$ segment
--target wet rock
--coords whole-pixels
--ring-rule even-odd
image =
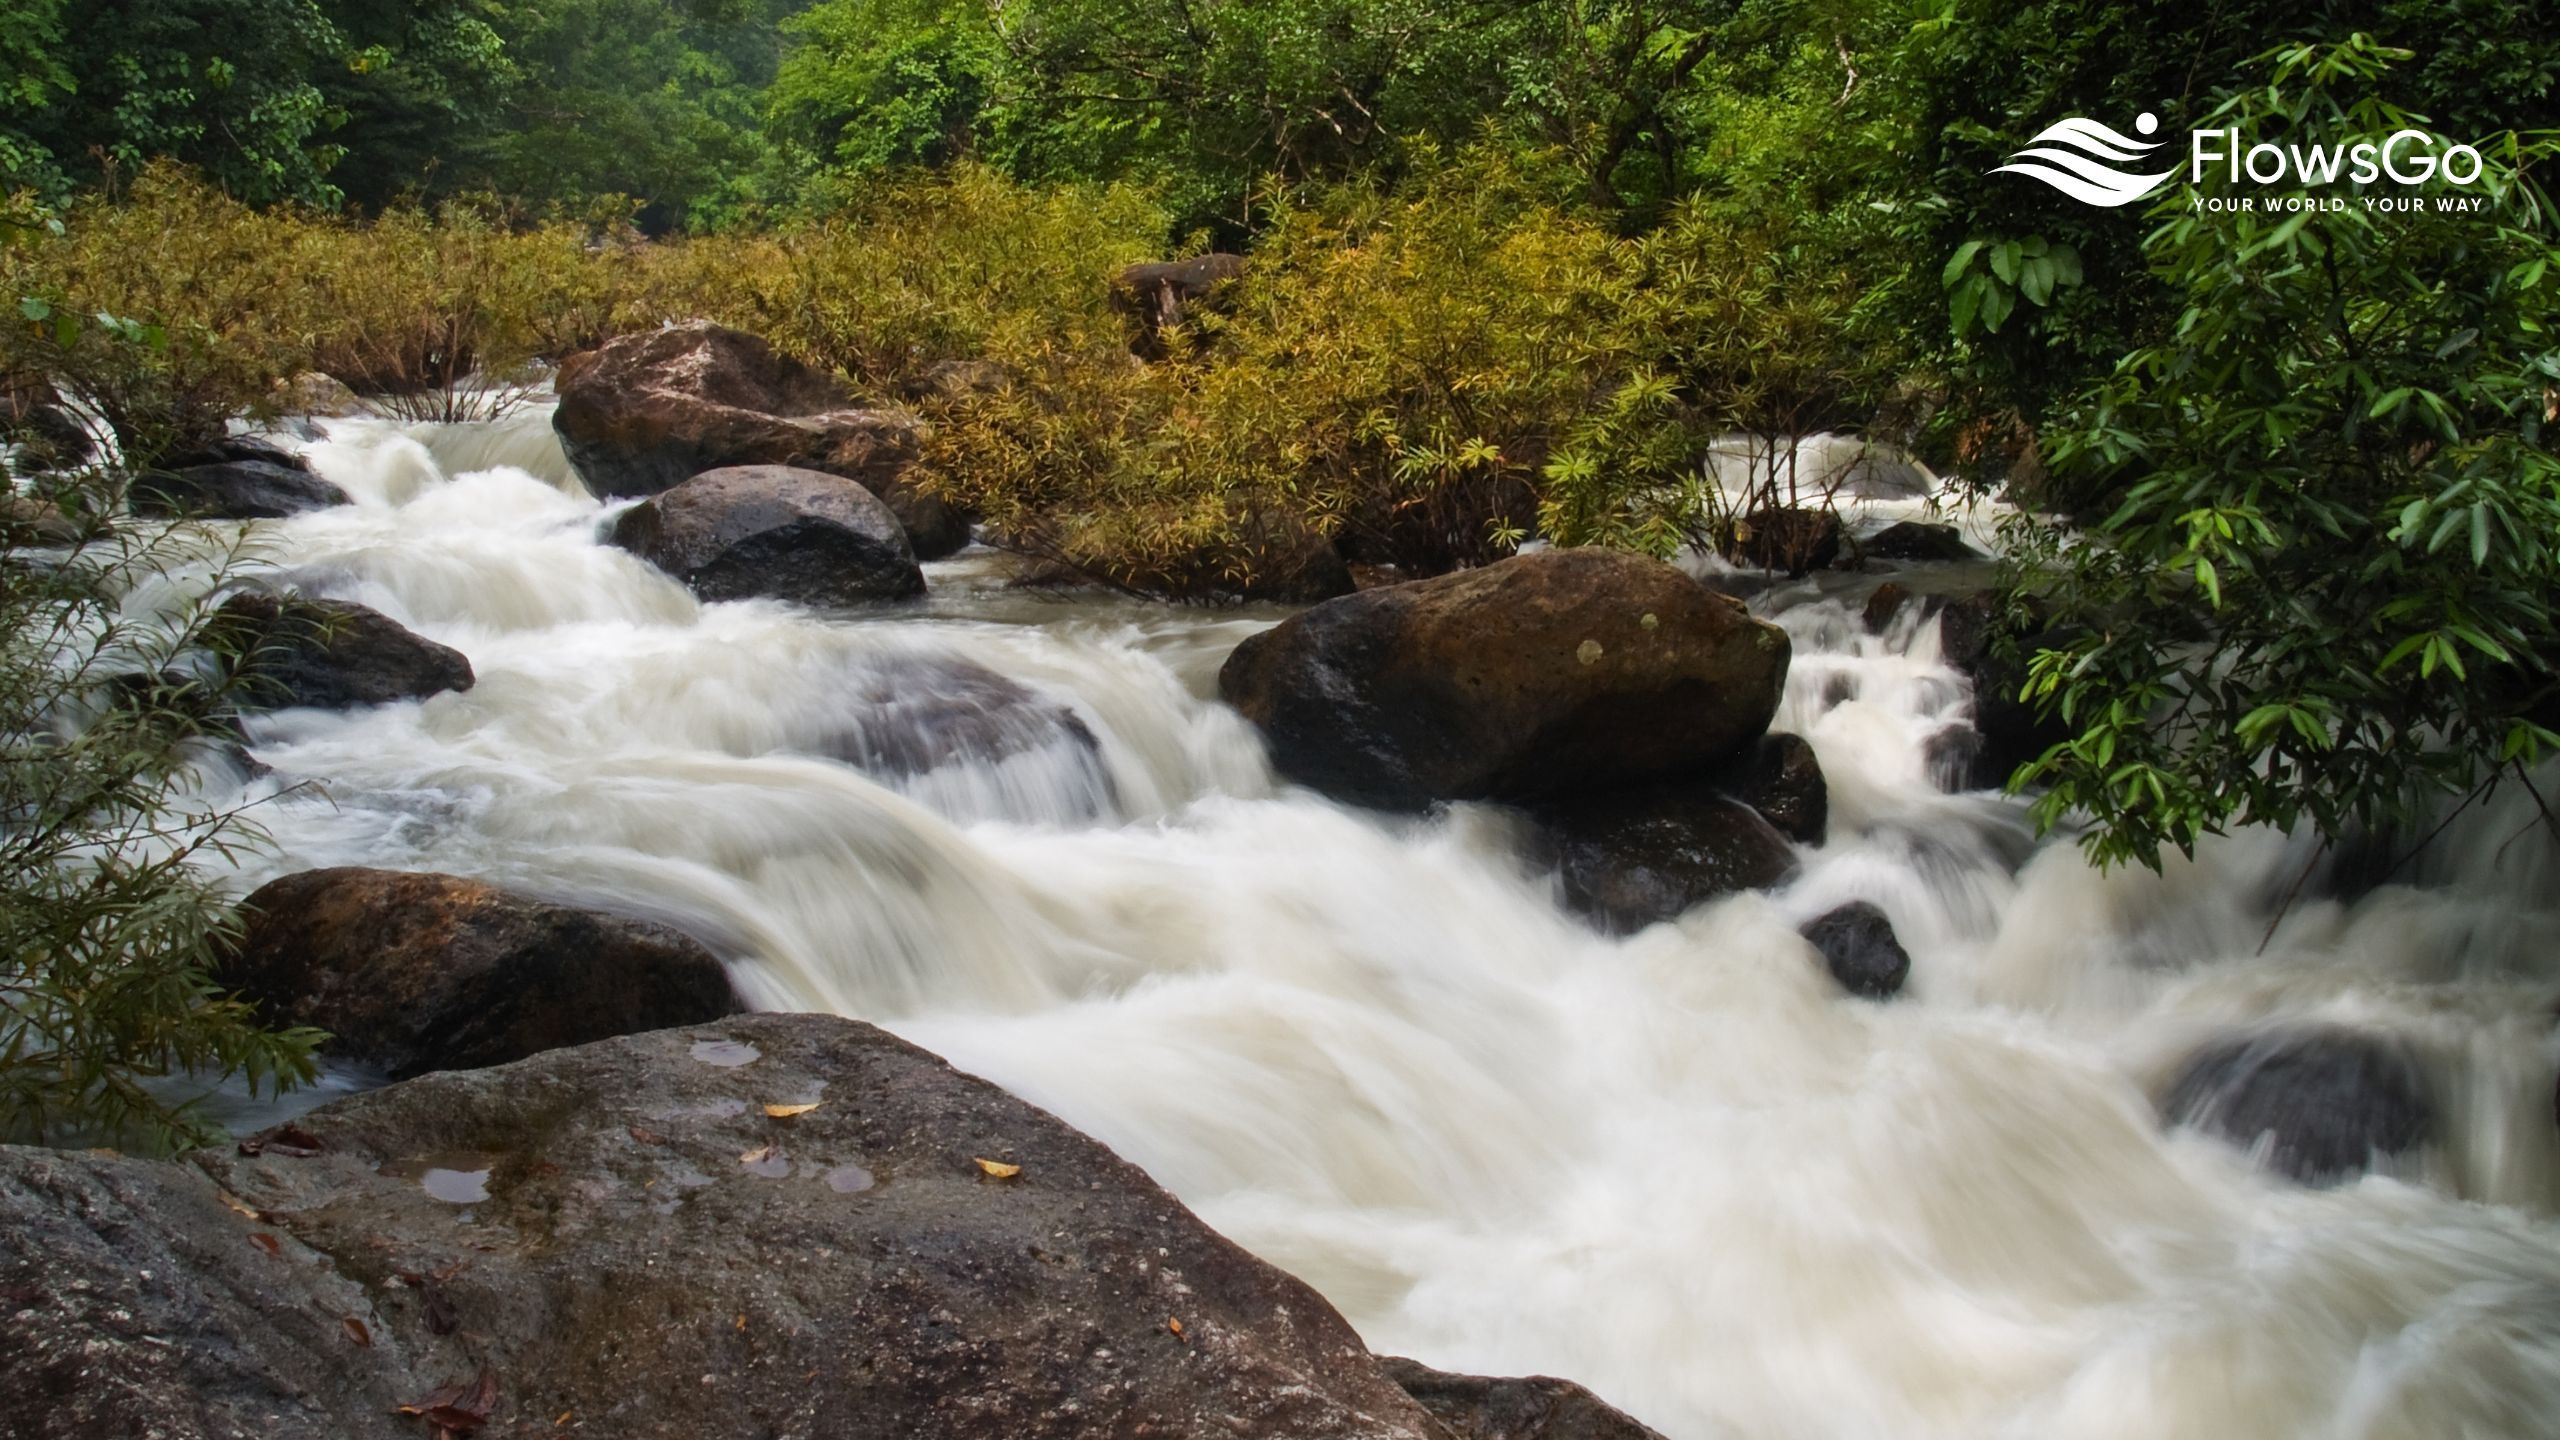
[[[1536,811],[1556,852],[1567,907],[1610,933],[1625,934],[1674,918],[1698,905],[1735,892],[1773,887],[1792,877],[1798,862],[1788,839],[1752,808],[1701,783],[1607,793]]]
[[[908,778],[960,763],[993,764],[1024,753],[1064,749],[1098,765],[1098,741],[1072,708],[974,662],[948,656],[897,654],[864,666],[856,682],[851,719],[825,741],[826,753],[882,778]]]
[[[694,940],[659,924],[543,901],[455,876],[349,867],[300,872],[263,886],[246,901],[247,929],[221,970],[221,981],[255,1003],[273,1023],[317,1026],[331,1033],[330,1051],[397,1077],[502,1064],[541,1052],[636,1032],[717,1019],[740,1010],[721,962]]]
[[[1125,1436],[1448,1440],[1321,1297],[1206,1228],[1142,1172],[1048,1115],[872,1027],[835,1017],[772,1015],[610,1040],[496,1069],[438,1074],[337,1102],[301,1117],[286,1145],[204,1151],[173,1162],[11,1147],[0,1158],[0,1405],[30,1440],[155,1435],[304,1440],[426,1440],[425,1399],[486,1413],[484,1435],[551,1434],[564,1415],[585,1435],[691,1437],[786,1435],[812,1440],[1073,1440]],[[815,1105],[789,1120],[767,1117],[773,1103]]]
[[[1601,1401],[1582,1385],[1554,1377],[1493,1378],[1442,1372],[1408,1359],[1383,1356],[1379,1362],[1384,1371],[1460,1440],[1663,1440],[1659,1433]]]
[[[1743,517],[1723,548],[1725,557],[1732,562],[1796,576],[1831,565],[1840,553],[1843,531],[1836,511],[1788,507],[1758,509]]]
[[[2003,786],[2015,770],[2073,735],[2059,720],[2039,717],[2034,706],[2020,698],[2029,657],[2059,633],[2013,615],[2001,599],[1991,575],[1986,571],[1944,576],[1928,591],[1889,581],[1871,593],[1863,614],[1868,628],[1881,634],[1906,607],[1915,605],[1938,620],[1941,654],[1947,663],[1964,674],[1973,687],[1973,728],[1978,738],[1971,748],[1965,784],[1972,789]]]
[[[776,354],[759,336],[698,323],[618,338],[561,364],[554,427],[571,462],[590,489],[601,496],[642,497],[658,495],[706,471],[743,466],[791,466],[850,479],[879,497],[900,520],[916,557],[931,561],[967,544],[967,519],[952,505],[913,487],[908,475],[920,454],[915,419],[905,412],[861,407],[833,377]]]
[[[1851,995],[1880,1000],[1898,993],[1908,976],[1910,961],[1884,912],[1872,903],[1861,901],[1840,906],[1807,923],[1800,933],[1820,953],[1827,969]]]
[[[1786,837],[1805,844],[1820,845],[1827,831],[1828,805],[1827,784],[1811,744],[1798,734],[1768,734],[1721,779],[1725,789],[1758,812]]]
[[[2203,1048],[2184,1063],[2161,1104],[2168,1123],[2195,1126],[2246,1149],[2265,1143],[2270,1166],[2306,1184],[2324,1185],[2361,1173],[2378,1157],[2402,1155],[2425,1141],[2433,1119],[2418,1069],[2404,1049],[2383,1037],[2334,1027],[2307,1027],[2231,1037]]]
[[[20,473],[78,469],[96,457],[97,445],[88,428],[61,403],[52,386],[41,381],[0,386],[0,444],[15,448],[14,462]]]
[[[61,505],[30,495],[0,495],[0,542],[12,546],[51,548],[69,547],[107,533],[108,527],[101,518],[75,512],[67,513]]]
[[[274,458],[243,445],[225,447],[246,452],[239,458],[177,464],[141,473],[131,482],[128,503],[137,514],[229,520],[276,519],[351,503],[348,495],[338,486],[310,472],[296,457]]]
[[[447,691],[468,691],[476,681],[469,662],[459,651],[419,636],[374,609],[352,602],[245,591],[226,600],[209,622],[213,634],[244,658],[239,700],[250,709],[302,706],[334,709],[426,698]]]
[[[158,462],[165,468],[180,470],[202,466],[236,463],[254,463],[311,473],[308,461],[300,455],[262,436],[243,434],[226,434],[199,445],[166,455]]]
[[[1240,254],[1212,253],[1177,261],[1146,263],[1129,266],[1114,278],[1110,294],[1114,306],[1137,323],[1138,336],[1132,348],[1147,358],[1162,358],[1161,332],[1183,321],[1188,311],[1211,297],[1219,289],[1242,274],[1246,261]]]
[[[1475,570],[1337,597],[1243,642],[1220,670],[1220,694],[1262,730],[1277,768],[1290,779],[1344,799],[1390,808],[1416,808],[1444,799],[1548,797],[1697,772],[1738,755],[1762,735],[1778,703],[1789,653],[1787,635],[1668,565],[1624,553],[1592,549],[1538,552]]]
[[[1866,554],[1877,558],[1919,562],[1977,560],[1985,558],[1965,541],[1957,527],[1951,525],[1907,521],[1893,524],[1863,543]]]
[[[708,601],[763,596],[823,607],[919,596],[926,586],[904,530],[885,503],[856,482],[826,473],[775,464],[708,470],[622,513],[612,530],[612,541],[672,575]]]

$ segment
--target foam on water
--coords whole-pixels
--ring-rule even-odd
[[[256,726],[263,781],[279,852],[240,879],[337,862],[456,871],[676,921],[724,951],[754,1002],[876,1020],[1055,1111],[1143,1165],[1223,1231],[1317,1285],[1377,1347],[1460,1370],[1571,1375],[1676,1437],[2381,1437],[2539,1434],[2560,1406],[2560,1154],[2552,1125],[2555,852],[2508,804],[2458,821],[2442,859],[2354,902],[2312,895],[2267,928],[2308,851],[2280,835],[2241,835],[2157,874],[2092,872],[2067,843],[2037,845],[2012,801],[1939,789],[1927,747],[1970,703],[1928,624],[1873,637],[1830,601],[1785,611],[1798,653],[1779,724],[1810,739],[1832,784],[1833,832],[1793,883],[1613,941],[1562,915],[1512,816],[1478,805],[1415,821],[1355,812],[1275,783],[1248,727],[1208,698],[1217,660],[1262,618],[1004,593],[972,557],[933,567],[925,606],[822,616],[771,603],[706,605],[596,538],[606,514],[525,431],[371,427],[312,450],[359,504],[274,526],[276,561],[303,585],[372,604],[472,657],[474,690],[355,714],[284,713]],[[2421,1060],[2440,1137],[2408,1172],[2314,1192],[2273,1177],[2224,1144],[2160,1126],[2150,1096],[2198,1041],[2273,1021],[2316,1018],[2399,1036]],[[949,688],[1036,739],[1004,754],[866,772],[834,756],[888,674],[1000,675],[1020,692]],[[1841,996],[1795,926],[1850,898],[1880,904],[1914,958],[1908,993],[1882,1006]]]

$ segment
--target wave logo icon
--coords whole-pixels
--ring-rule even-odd
[[[2137,173],[2127,168],[2161,146],[2161,142],[2137,140],[2094,120],[2072,117],[2046,128],[1993,173],[2016,173],[2030,176],[2073,198],[2094,206],[2117,207],[2151,195],[2177,173],[2174,168],[2153,174]],[[2135,129],[2146,136],[2158,131],[2158,117],[2145,111],[2135,121]]]

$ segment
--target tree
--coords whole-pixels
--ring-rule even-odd
[[[2048,428],[2056,472],[2083,493],[2112,496],[2113,512],[2085,533],[2042,528],[2024,568],[2065,640],[2035,656],[2029,694],[2077,733],[2017,777],[2048,786],[2036,809],[2046,824],[2085,814],[2097,858],[2146,862],[2236,824],[2310,825],[2329,838],[2405,823],[2440,795],[2476,793],[2503,777],[2519,781],[2560,738],[2560,650],[2552,599],[2560,578],[2560,468],[2549,430],[2560,407],[2560,338],[2551,326],[2560,271],[2560,224],[2536,172],[2560,152],[2560,135],[2506,136],[2489,146],[2477,182],[2420,193],[2416,210],[2369,210],[2360,200],[2413,193],[2392,188],[2299,192],[2302,198],[2347,196],[2345,207],[2210,214],[2164,200],[2143,248],[2172,319]],[[2398,52],[2360,35],[2339,44],[2287,46],[2265,57],[2268,79],[2226,91],[2209,120],[2269,144],[2330,145],[2425,123],[2380,97]],[[2481,201],[2478,210],[2437,207],[2457,194]]]

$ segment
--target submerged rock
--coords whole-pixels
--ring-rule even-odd
[[[1612,933],[1631,933],[1728,894],[1778,885],[1793,875],[1798,863],[1788,839],[1751,807],[1704,784],[1610,792],[1542,809],[1537,814],[1556,849],[1567,907]]]
[[[1364,591],[1322,603],[1239,645],[1220,670],[1220,694],[1260,728],[1283,775],[1339,798],[1390,808],[1416,808],[1445,799],[1545,797],[1697,772],[1734,757],[1764,732],[1778,704],[1789,653],[1787,636],[1668,565],[1621,552],[1588,549],[1541,552],[1430,580]]]
[[[1321,1296],[1210,1231],[1137,1168],[1043,1112],[866,1024],[823,1016],[752,1016],[552,1052],[506,1068],[434,1075],[324,1106],[274,1138],[165,1162],[0,1146],[0,1405],[30,1440],[154,1434],[300,1440],[424,1440],[436,1426],[491,1435],[549,1434],[568,1416],[579,1433],[618,1436],[791,1436],[814,1440],[1078,1440],[1122,1436],[1449,1440]]]
[[[2195,1126],[2246,1149],[2265,1143],[2271,1167],[2309,1185],[2330,1184],[2366,1169],[2375,1160],[2412,1151],[2426,1139],[2433,1119],[2417,1067],[2402,1047],[2380,1036],[2332,1027],[2308,1027],[2232,1037],[2198,1050],[2180,1069],[2161,1104],[2169,1123]]]
[[[1400,1357],[1382,1357],[1380,1363],[1388,1375],[1460,1440],[1663,1440],[1659,1433],[1601,1401],[1582,1385],[1555,1377],[1492,1378],[1443,1372]]]
[[[1841,519],[1834,510],[1785,507],[1757,509],[1742,518],[1723,551],[1729,561],[1798,576],[1831,565],[1840,552],[1843,533]]]
[[[1909,973],[1910,961],[1883,910],[1869,902],[1859,901],[1836,907],[1806,924],[1799,933],[1817,950],[1831,974],[1850,994],[1869,999],[1885,999],[1899,992]]]
[[[859,673],[849,719],[824,742],[825,753],[885,779],[909,778],[956,764],[996,764],[1015,756],[1041,750],[1072,751],[1088,763],[1098,764],[1098,742],[1073,708],[979,664],[953,656],[892,653],[864,666]]]
[[[330,1051],[396,1077],[506,1063],[545,1051],[645,1030],[717,1019],[740,1010],[721,962],[691,938],[662,925],[538,900],[451,875],[346,867],[297,873],[263,886],[245,901],[246,931],[222,967],[221,980],[255,1003],[273,1023],[309,1025],[331,1031]]]
[[[426,698],[445,691],[468,691],[476,681],[468,659],[458,651],[417,635],[373,609],[353,602],[244,591],[229,598],[210,622],[246,657],[239,700],[248,709],[302,706],[333,709]]]
[[[916,420],[904,411],[862,408],[832,376],[779,355],[754,334],[698,323],[617,338],[563,363],[557,379],[559,399],[553,422],[568,458],[592,492],[615,497],[655,496],[707,471],[744,466],[791,466],[850,479],[880,498],[898,518],[917,557],[931,561],[967,544],[967,519],[949,503],[913,488],[908,475],[919,454]]]
[[[823,607],[921,595],[926,586],[904,530],[884,502],[856,482],[831,474],[779,465],[753,465],[706,471],[624,512],[613,527],[611,540],[676,578],[707,600],[728,600],[764,596]]]

